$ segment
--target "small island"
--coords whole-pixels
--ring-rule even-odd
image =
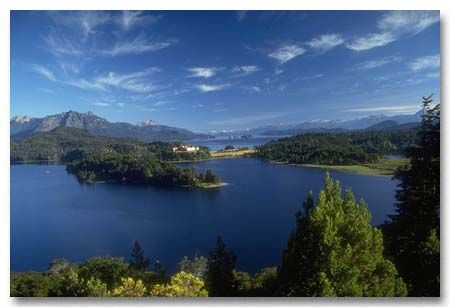
[[[72,162],[67,164],[66,170],[77,177],[80,182],[87,183],[111,183],[142,184],[190,188],[214,188],[224,186],[219,177],[209,169],[204,173],[197,173],[194,167],[183,169],[172,162],[139,158],[122,155],[112,154],[108,155],[94,156]]]

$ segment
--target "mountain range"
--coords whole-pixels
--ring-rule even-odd
[[[261,135],[291,135],[309,132],[341,132],[351,130],[378,130],[382,126],[387,130],[389,125],[391,130],[396,129],[409,128],[418,125],[414,124],[421,121],[422,110],[421,110],[413,114],[407,115],[395,115],[391,116],[385,115],[373,115],[365,117],[345,120],[315,120],[307,121],[297,124],[288,124],[266,125],[254,128],[238,131],[226,131],[215,134],[228,135],[238,135],[242,134]],[[377,128],[377,124],[389,121],[389,124],[384,124]],[[370,128],[374,125],[374,129]],[[400,127],[393,127],[397,125]]]
[[[66,127],[83,129],[95,135],[114,137],[124,137],[133,138],[145,141],[183,141],[201,138],[207,138],[207,135],[195,133],[186,129],[161,125],[152,120],[147,120],[136,125],[122,122],[111,122],[92,113],[93,112],[81,113],[74,111],[69,111],[61,113],[47,116],[43,118],[35,118],[28,116],[15,116],[10,121],[10,135],[12,139],[24,137],[40,132],[44,132],[52,130],[58,127]]]

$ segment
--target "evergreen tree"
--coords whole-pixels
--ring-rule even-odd
[[[191,274],[201,279],[203,279],[207,269],[207,262],[208,260],[204,257],[202,256],[198,257],[197,255],[191,260],[185,256],[181,261],[179,264],[179,272],[183,271]]]
[[[422,121],[418,137],[418,143],[407,150],[407,155],[410,159],[410,167],[398,169],[395,176],[400,182],[396,195],[396,214],[391,216],[391,220],[383,225],[388,251],[393,258],[401,275],[408,284],[410,296],[440,296],[440,250],[439,246],[440,234],[440,105],[431,106],[432,100],[430,96],[423,98],[423,110]]]
[[[341,188],[339,182],[334,182],[327,173],[324,190],[320,192],[315,208],[311,192],[304,203],[304,212],[297,213],[297,226],[288,243],[288,247],[283,254],[282,260],[279,270],[280,287],[279,294],[285,296],[406,296],[406,289],[404,282],[399,278],[394,265],[383,257],[383,240],[381,232],[370,224],[371,217],[366,205],[363,201],[358,203],[351,192],[347,191],[343,199],[341,195]]]
[[[206,273],[206,284],[209,296],[224,297],[236,296],[238,288],[237,282],[233,272],[235,268],[236,261],[236,257],[234,253],[225,251],[225,245],[220,235],[217,240],[216,246],[210,253],[208,261],[208,270]]]
[[[131,256],[130,265],[129,264],[130,269],[140,272],[145,272],[149,266],[150,264],[150,259],[144,257],[144,251],[141,247],[137,240],[136,242],[135,240],[134,246],[132,250]]]

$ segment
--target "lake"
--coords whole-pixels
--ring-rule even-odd
[[[281,136],[267,136],[255,135],[248,139],[237,137],[217,137],[213,139],[209,139],[195,140],[187,141],[187,144],[195,146],[207,146],[210,150],[215,151],[222,149],[228,145],[232,145],[239,148],[244,147],[252,148],[256,146],[262,145],[276,139],[288,137],[287,135]]]
[[[230,185],[218,189],[194,190],[113,184],[100,184],[92,185],[80,184],[73,175],[67,174],[63,165],[11,165],[11,271],[46,270],[50,261],[56,258],[65,258],[71,261],[83,261],[95,255],[105,255],[129,257],[134,240],[138,240],[151,260],[159,259],[168,272],[173,272],[183,256],[208,255],[208,251],[214,247],[217,235],[222,235],[228,247],[238,255],[237,268],[253,273],[263,267],[279,264],[281,253],[295,224],[295,213],[302,205],[308,191],[312,190],[316,194],[322,188],[325,174],[324,170],[269,163],[251,158],[238,158],[206,161],[194,164],[198,170],[211,169]],[[388,177],[332,172],[332,177],[340,180],[344,187],[351,187],[358,199],[362,197],[366,200],[373,216],[373,225],[384,221],[386,215],[393,212],[394,192],[397,184]]]

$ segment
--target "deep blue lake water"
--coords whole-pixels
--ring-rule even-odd
[[[301,206],[309,189],[316,194],[322,187],[325,174],[324,170],[268,163],[254,159],[233,159],[213,160],[194,164],[198,170],[211,169],[230,184],[220,189],[192,190],[111,184],[84,185],[79,183],[74,176],[66,173],[64,165],[11,165],[11,271],[36,270],[46,270],[50,261],[56,258],[65,258],[72,262],[85,260],[95,255],[129,256],[134,240],[138,240],[151,260],[159,259],[169,272],[173,272],[182,257],[197,254],[207,256],[210,249],[214,247],[217,235],[222,235],[228,247],[238,255],[237,269],[254,272],[263,267],[279,264],[281,253],[295,224],[294,214]],[[393,211],[394,194],[396,183],[388,177],[359,175],[347,173],[331,172],[332,177],[340,180],[344,187],[351,187],[358,199],[362,197],[366,200],[373,216],[373,225],[384,221],[386,215]]]

